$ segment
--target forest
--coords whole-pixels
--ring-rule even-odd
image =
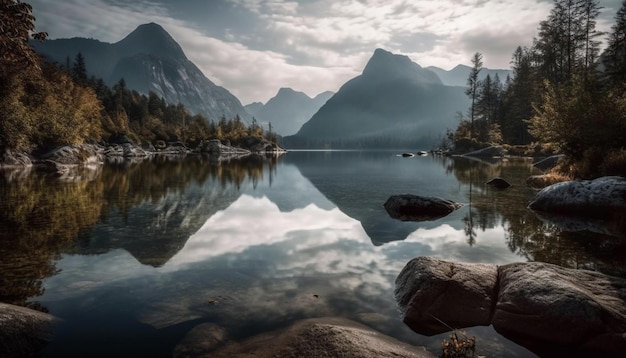
[[[36,153],[57,146],[108,142],[123,135],[137,144],[153,143],[157,140],[168,142],[181,142],[190,147],[196,147],[202,140],[213,139],[228,140],[233,145],[238,145],[245,137],[263,137],[275,142],[277,137],[270,129],[266,131],[253,119],[251,124],[244,123],[239,116],[232,118],[208,119],[198,114],[192,114],[181,104],[167,104],[164,99],[152,92],[146,95],[127,88],[123,78],[110,89],[102,79],[88,76],[84,57],[79,52],[72,61],[68,58],[65,64],[48,63],[39,57],[29,44],[29,38],[40,41],[44,41],[48,33],[35,31],[35,19],[29,4],[13,0],[0,2],[0,50],[0,112],[3,116],[0,126],[0,148]]]
[[[600,31],[595,27],[601,10],[598,0],[555,0],[549,16],[540,23],[537,36],[530,47],[516,47],[511,60],[513,76],[505,79],[487,77],[482,80],[477,79],[482,67],[483,56],[478,51],[471,59],[473,67],[468,77],[466,93],[472,101],[466,114],[460,114],[460,125],[454,130],[449,130],[443,144],[461,149],[491,145],[533,145],[545,151],[565,154],[566,158],[556,170],[561,174],[573,178],[589,178],[604,175],[626,175],[626,30],[626,1],[623,1],[615,17],[615,22],[608,34]],[[607,43],[601,52],[604,37]]]

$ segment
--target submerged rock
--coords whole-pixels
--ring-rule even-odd
[[[530,210],[554,213],[572,215],[595,217],[606,217],[618,213],[626,212],[626,178],[617,176],[611,176],[598,178],[594,180],[568,181],[554,184],[544,188],[540,191],[529,205]]]
[[[48,314],[26,308],[3,303],[0,303],[0,354],[4,357],[26,357],[37,356],[38,351],[50,341],[52,337],[52,324],[56,318]]]
[[[621,356],[626,350],[626,279],[606,275],[592,271],[569,269],[546,263],[532,262],[503,265],[452,262],[426,257],[420,257],[410,260],[396,279],[395,297],[402,312],[404,322],[417,333],[429,335],[440,333],[448,330],[479,325],[493,325],[494,329],[506,337],[542,355],[562,354],[566,356]]]
[[[462,204],[449,200],[436,197],[426,197],[409,194],[393,195],[384,203],[384,207],[391,217],[403,221],[419,221],[434,220],[445,216],[462,206]]]
[[[501,178],[497,177],[493,179],[492,179],[486,183],[486,184],[499,189],[505,189],[511,186],[512,185],[505,180]]]
[[[327,317],[308,319],[297,322],[284,330],[267,333],[248,339],[240,343],[231,343],[216,351],[200,353],[194,356],[211,357],[255,357],[259,358],[282,357],[317,357],[400,358],[404,357],[421,358],[434,358],[435,356],[421,347],[412,346],[385,335],[366,326],[348,319]]]

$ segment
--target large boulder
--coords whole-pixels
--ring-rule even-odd
[[[407,264],[396,279],[395,297],[401,310],[404,321],[409,327],[420,334],[431,335],[447,332],[453,327],[458,328],[479,325],[489,325],[496,295],[497,269],[496,265],[482,264],[473,264],[449,262],[429,257],[420,257],[412,260]]]
[[[499,291],[492,321],[494,328],[502,334],[536,351],[542,352],[551,351],[555,348],[577,352],[591,352],[605,356],[626,353],[626,280],[591,271],[570,269],[550,264],[534,262],[503,265],[499,269]]]
[[[422,348],[409,345],[392,338],[359,323],[341,318],[315,318],[300,321],[285,329],[260,335],[238,343],[231,343],[215,351],[190,348],[187,338],[187,349],[191,349],[194,357],[254,357],[259,358],[282,357],[319,357],[400,358],[404,357],[421,358],[434,358],[435,356]],[[214,327],[204,326],[208,330],[207,335],[209,341],[216,340]],[[198,337],[202,337],[200,332],[191,332]],[[206,347],[214,345],[210,343]],[[174,352],[182,352],[180,349]]]
[[[3,303],[0,303],[0,355],[3,357],[26,357],[37,356],[38,351],[50,341],[52,337],[52,324],[56,318],[48,314],[26,308]]]
[[[538,192],[535,198],[529,205],[530,210],[545,212],[572,215],[595,217],[605,217],[626,212],[626,178],[618,176],[609,176],[590,180],[568,181],[554,184],[544,188]]]
[[[518,263],[499,266],[491,264],[465,263],[455,263],[427,257],[421,257],[409,261],[396,280],[395,295],[405,323],[417,333],[429,335],[440,333],[448,329],[490,324],[502,335],[542,355],[564,354],[564,356],[622,356],[626,349],[626,279],[604,275],[596,272],[563,268],[559,266],[538,262]]]
[[[419,221],[434,220],[445,216],[462,206],[462,204],[449,200],[436,197],[426,197],[409,194],[404,194],[400,195],[393,195],[384,203],[384,207],[388,213],[392,218],[404,221]]]

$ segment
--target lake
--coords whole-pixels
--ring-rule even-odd
[[[524,184],[526,177],[538,173],[529,159],[510,159],[491,162],[428,155],[405,158],[392,151],[293,151],[276,158],[250,157],[221,163],[200,157],[180,159],[154,158],[137,162],[109,163],[78,178],[66,180],[36,172],[26,174],[6,171],[0,178],[0,301],[42,310],[62,319],[55,327],[55,339],[42,351],[42,357],[93,356],[137,356],[168,357],[190,329],[208,321],[222,328],[231,342],[283,327],[301,318],[335,316],[350,318],[412,345],[425,346],[437,356],[441,351],[441,342],[448,334],[427,337],[416,334],[403,324],[393,295],[395,278],[410,258],[431,256],[448,260],[499,264],[539,261],[626,277],[624,243],[609,236],[586,231],[566,232],[541,220],[526,207],[536,192]],[[390,218],[382,206],[390,195],[407,193],[455,200],[465,205],[446,217],[434,221],[404,222]],[[466,333],[477,337],[476,352],[491,357],[535,357],[533,353],[499,335],[490,327],[465,328]],[[505,190],[492,189],[484,183],[495,177],[503,177],[513,185]]]

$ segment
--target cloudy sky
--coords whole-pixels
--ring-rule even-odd
[[[546,19],[552,6],[551,0],[151,0],[128,1],[119,0],[26,0],[32,5],[38,31],[48,31],[50,38],[88,37],[111,43],[117,42],[141,24],[155,22],[164,27],[183,48],[188,58],[196,64],[208,78],[232,92],[245,104],[256,101],[265,102],[276,94],[280,87],[289,87],[313,96],[325,90],[337,91],[342,84],[359,74],[376,48],[382,48],[397,54],[404,54],[423,67],[435,66],[448,70],[459,64],[469,64],[472,53],[481,52],[484,57],[484,66],[490,68],[508,68],[512,52],[519,45],[530,45],[540,21]],[[597,26],[602,30],[609,31],[622,0],[599,0],[603,9]]]

